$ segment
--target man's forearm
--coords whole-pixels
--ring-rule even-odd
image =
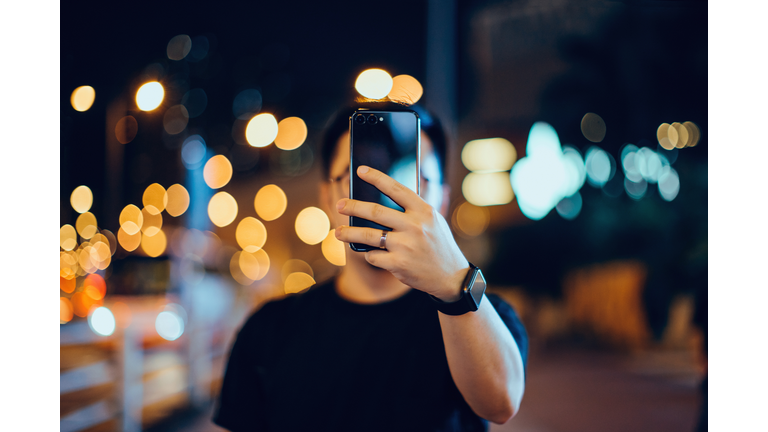
[[[488,299],[484,297],[477,311],[457,316],[450,316],[438,312],[450,371],[455,383],[469,405],[478,415],[496,423],[505,423],[517,412],[524,392],[524,369],[522,359],[516,343],[510,332]]]

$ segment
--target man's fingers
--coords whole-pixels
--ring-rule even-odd
[[[381,268],[385,270],[392,271],[392,257],[390,253],[386,251],[382,250],[373,250],[365,253],[365,257],[367,262],[374,266]]]
[[[402,228],[404,224],[404,215],[402,212],[377,204],[369,202],[346,199],[341,199],[337,204],[337,210],[343,215],[360,217],[394,229]]]
[[[382,235],[382,230],[371,228],[341,226],[336,228],[336,238],[341,241],[349,243],[360,243],[379,248]],[[388,248],[391,246],[391,232],[389,232],[387,237],[386,244]]]
[[[380,191],[389,197],[399,205],[405,209],[415,209],[426,203],[413,191],[382,172],[367,166],[360,166],[357,170],[357,175],[363,180],[373,185]]]

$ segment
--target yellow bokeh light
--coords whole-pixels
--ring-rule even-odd
[[[668,123],[662,123],[657,129],[657,139],[661,147],[667,150],[671,150],[675,146],[670,141],[667,134],[670,126]]]
[[[88,273],[93,273],[99,269],[96,264],[92,258],[92,246],[86,245],[79,250],[78,263],[83,270]]]
[[[423,95],[423,88],[419,81],[410,75],[398,75],[393,78],[393,83],[392,88],[387,95],[390,100],[409,105],[415,104]]]
[[[93,87],[89,86],[80,86],[73,91],[71,95],[71,104],[74,109],[79,112],[84,112],[91,108],[95,99],[95,91]]]
[[[271,184],[263,187],[257,192],[254,202],[254,206],[258,216],[267,221],[271,221],[280,217],[285,211],[287,207],[287,197],[284,191],[276,185]]]
[[[245,276],[252,280],[258,280],[260,273],[260,265],[258,259],[251,253],[244,251],[242,251],[239,256],[239,267]]]
[[[181,184],[174,184],[167,189],[167,199],[166,210],[169,215],[173,217],[178,217],[186,211],[189,205],[190,199],[188,192]]]
[[[139,108],[143,111],[150,111],[155,109],[162,103],[164,96],[164,88],[159,82],[155,81],[142,85],[137,92],[136,98],[136,102]]]
[[[307,274],[314,278],[314,273],[312,268],[309,264],[302,260],[298,259],[290,259],[283,264],[281,271],[281,277],[283,282],[285,282],[290,274],[299,272]]]
[[[158,214],[164,210],[168,202],[168,195],[164,187],[157,183],[153,183],[146,188],[142,197],[142,202],[145,208],[152,214]]]
[[[301,292],[307,289],[316,283],[312,276],[305,273],[300,272],[296,272],[291,274],[286,278],[284,286],[284,290],[286,294],[297,293]]]
[[[166,132],[171,135],[175,135],[181,133],[187,126],[189,119],[189,115],[188,111],[184,105],[176,105],[167,109],[163,118],[163,125]]]
[[[66,224],[60,228],[60,247],[65,251],[70,251],[77,247],[77,233],[75,229],[72,225]]]
[[[461,233],[467,236],[472,237],[482,234],[486,229],[490,220],[490,213],[486,207],[479,207],[465,201],[454,211],[452,221],[455,228]]]
[[[369,69],[362,72],[358,77],[355,83],[355,89],[363,96],[370,99],[381,99],[387,96],[392,89],[393,85],[393,80],[390,74],[381,69]]]
[[[64,251],[60,253],[60,277],[65,279],[69,279],[74,280],[78,271],[78,254],[74,251]]]
[[[60,297],[60,325],[69,322],[73,317],[73,307],[69,299],[64,297]]]
[[[682,124],[678,122],[675,122],[670,125],[670,129],[674,128],[677,134],[678,138],[675,147],[679,149],[683,148],[689,145],[689,141],[690,135],[688,129]]]
[[[676,128],[671,125],[667,129],[667,137],[672,145],[677,146],[679,136]]]
[[[276,138],[278,134],[278,124],[276,119],[272,114],[266,113],[255,115],[248,123],[245,132],[247,142],[254,147],[265,147],[272,143]]]
[[[509,174],[505,172],[485,173],[476,173],[472,172],[467,175],[462,184],[462,192],[465,199],[469,202],[477,206],[503,205],[511,202],[514,198],[514,194],[511,186]]]
[[[164,253],[167,245],[167,241],[165,233],[160,229],[156,234],[152,235],[143,235],[140,242],[142,250],[150,257],[157,257]]]
[[[143,224],[143,217],[142,212],[136,205],[128,204],[121,212],[119,219],[120,227],[129,235],[133,235],[140,231]]]
[[[306,140],[308,132],[305,122],[300,117],[289,117],[282,120],[278,123],[278,132],[276,137],[274,140],[276,146],[283,150],[293,150],[301,146]]]
[[[107,240],[106,244],[107,243],[110,247],[111,254],[112,256],[116,252],[117,244],[117,240],[115,236],[111,231],[104,229],[100,231],[102,232],[101,233]]]
[[[309,207],[302,210],[298,215],[295,222],[295,230],[299,238],[304,242],[308,244],[313,245],[321,242],[325,239],[330,228],[330,222],[328,216],[320,209],[316,207]]]
[[[184,34],[179,34],[181,35],[174,36],[169,42],[166,49],[167,53],[167,57],[171,60],[181,60],[187,56],[190,51],[192,47],[192,43],[191,39],[188,35]]]
[[[332,229],[323,241],[321,247],[323,255],[331,264],[338,266],[344,266],[346,263],[346,248],[344,243],[335,238],[335,229]]]
[[[93,214],[89,212],[82,213],[77,219],[75,226],[77,231],[82,238],[89,239],[97,232],[97,222],[96,218]]]
[[[239,246],[246,252],[253,253],[262,248],[267,239],[267,232],[263,223],[257,219],[252,217],[247,217],[241,220],[236,229],[236,239]]]
[[[81,185],[74,189],[72,193],[70,198],[70,202],[74,210],[81,214],[90,210],[93,202],[93,195],[91,190],[87,186]]]
[[[226,185],[232,179],[233,169],[231,164],[225,155],[217,155],[212,157],[206,162],[203,173],[206,184],[213,189],[218,189]]]
[[[233,278],[241,285],[248,286],[252,284],[254,280],[247,277],[244,273],[240,267],[240,256],[246,252],[237,251],[230,260],[230,272]]]
[[[122,144],[126,144],[130,142],[134,139],[137,134],[138,130],[138,124],[135,118],[129,115],[122,118],[118,121],[115,127],[115,135],[117,140]]]
[[[135,234],[129,234],[121,227],[118,231],[117,239],[119,243],[123,248],[125,250],[129,252],[134,251],[140,245],[141,241],[141,232],[137,230]]]
[[[689,121],[682,123],[687,127],[690,132],[691,136],[690,143],[687,145],[690,147],[694,147],[697,145],[700,138],[700,130],[696,124]]]
[[[237,216],[238,208],[236,200],[229,193],[221,191],[214,195],[209,202],[208,209],[208,214],[210,219],[216,226],[221,227],[227,226],[233,222]]]
[[[270,268],[270,260],[268,255],[264,249],[262,248],[251,255],[255,256],[259,264],[259,273],[256,280],[260,280],[266,276]]]
[[[67,279],[69,278],[60,277],[60,290],[66,293],[73,293],[76,288],[76,280],[74,277]]]
[[[478,172],[490,172],[509,171],[517,159],[517,153],[515,147],[507,140],[503,138],[490,138],[469,141],[464,147],[461,154],[461,159],[466,168],[471,171]]]
[[[589,112],[583,117],[581,123],[581,129],[582,133],[587,140],[597,143],[602,141],[604,139],[606,132],[606,126],[604,120],[599,115]]]
[[[163,222],[161,213],[156,211],[156,210],[153,206],[149,206],[142,209],[142,216],[143,222],[141,227],[141,231],[147,236],[153,236],[161,230]]]

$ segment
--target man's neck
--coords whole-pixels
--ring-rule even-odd
[[[354,303],[371,304],[381,303],[393,300],[406,294],[412,289],[398,280],[388,271],[371,266],[365,260],[349,259],[336,280],[336,291],[343,298]]]

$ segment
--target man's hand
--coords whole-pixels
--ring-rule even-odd
[[[393,228],[386,238],[386,250],[374,250],[366,252],[366,259],[370,264],[389,271],[404,284],[432,295],[446,302],[458,301],[463,281],[469,269],[468,262],[457,245],[443,216],[414,192],[380,171],[361,165],[356,172],[360,178],[374,186],[404,208],[405,213],[378,204],[350,199],[340,199],[337,204],[337,210],[343,215],[360,217]],[[366,244],[378,248],[383,231],[372,228],[341,226],[336,229],[336,236],[340,241]]]

